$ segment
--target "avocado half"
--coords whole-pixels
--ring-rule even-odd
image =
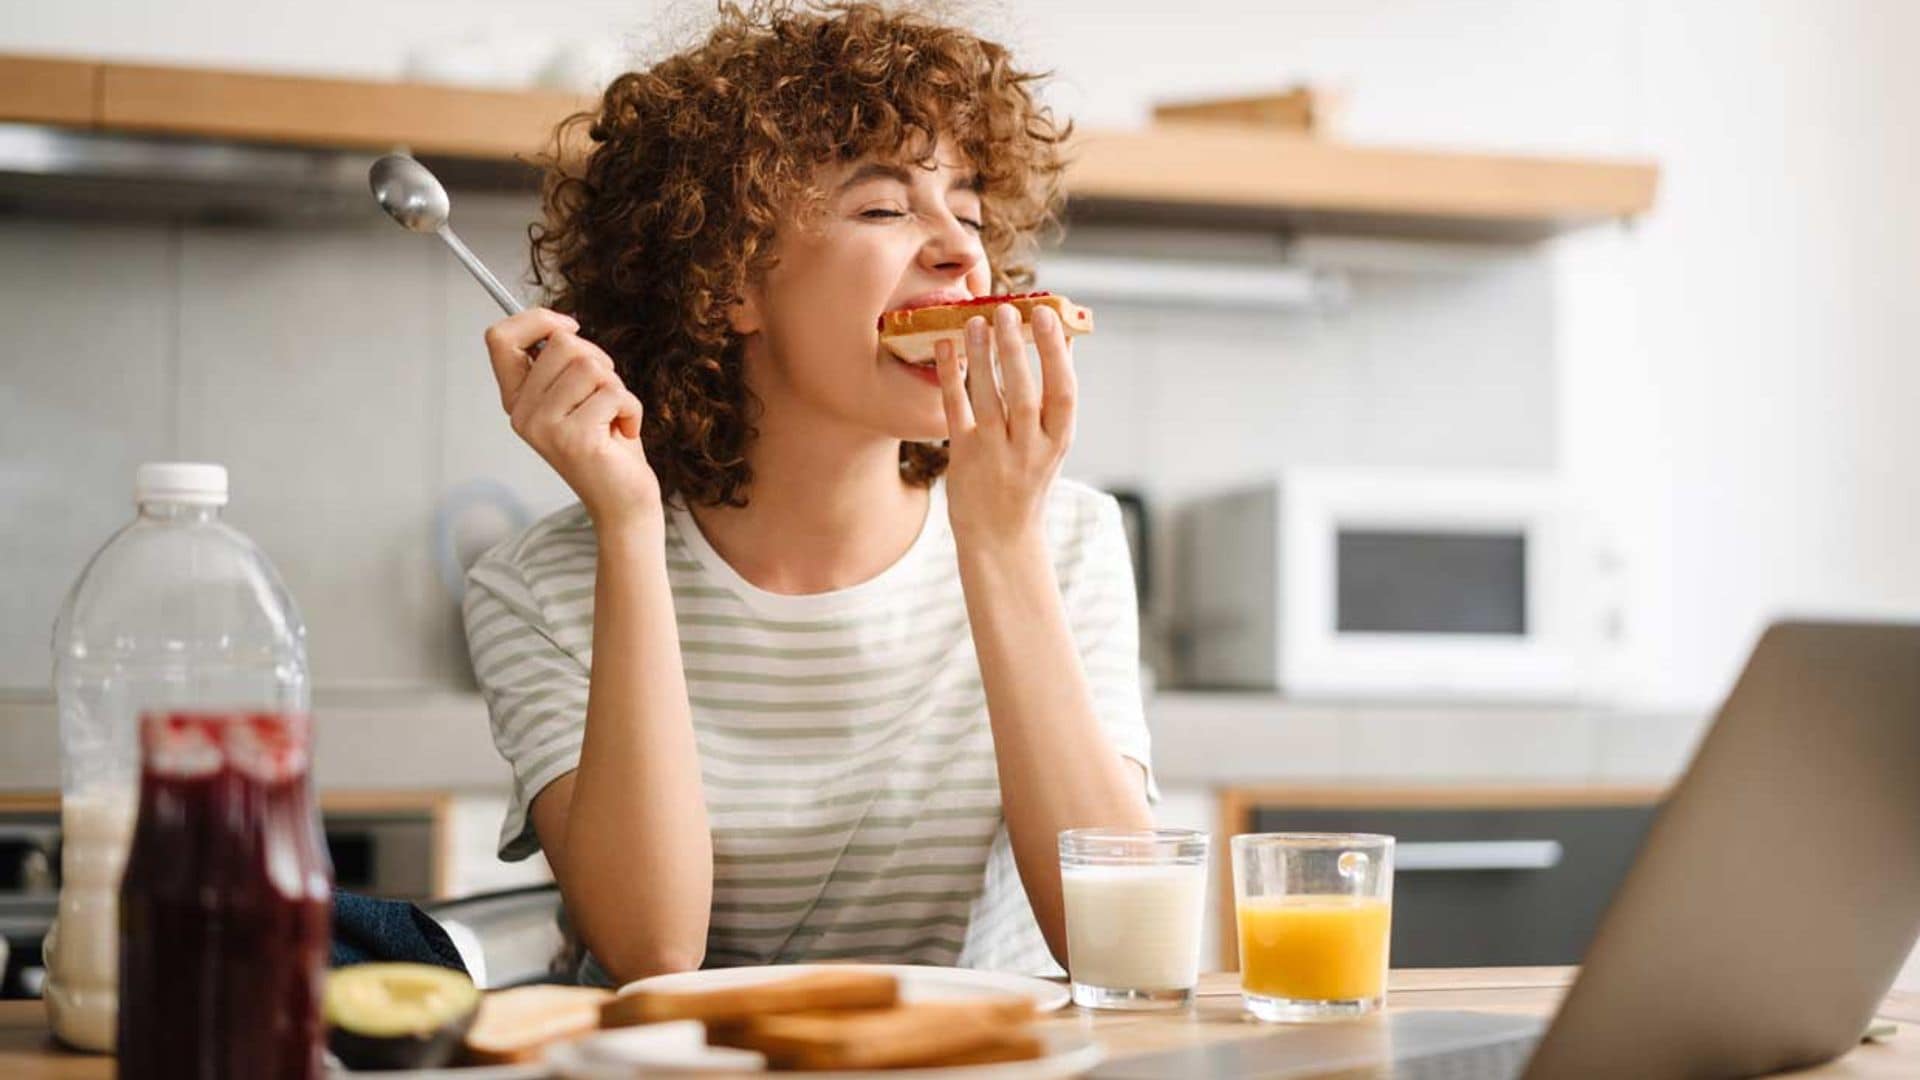
[[[444,1066],[454,1059],[478,1009],[481,994],[467,975],[448,968],[412,963],[371,963],[338,968],[327,974],[322,1011],[328,1027],[328,1048],[351,1070],[429,1069]]]

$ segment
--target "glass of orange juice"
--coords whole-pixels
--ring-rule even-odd
[[[1384,1002],[1390,938],[1394,837],[1375,834],[1268,833],[1234,836],[1230,843],[1235,893],[1243,1001],[1255,1016],[1266,1021],[1301,1022],[1360,1016],[1379,1010]]]

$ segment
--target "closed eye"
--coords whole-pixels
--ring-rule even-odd
[[[901,211],[885,208],[870,208],[859,213],[860,219],[878,221],[904,218],[908,215]],[[962,224],[975,232],[983,232],[984,226],[983,221],[964,217],[956,217]]]

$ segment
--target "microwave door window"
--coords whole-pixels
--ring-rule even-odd
[[[1522,533],[1425,532],[1343,529],[1336,534],[1336,631],[1345,634],[1467,634],[1517,638],[1526,636],[1526,536]]]

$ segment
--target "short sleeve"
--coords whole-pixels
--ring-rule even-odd
[[[501,859],[514,862],[536,853],[540,846],[528,814],[533,798],[550,783],[577,768],[584,731],[589,685],[589,665],[554,641],[533,595],[513,564],[491,554],[481,559],[468,574],[463,610],[470,657],[489,714],[494,744],[513,772],[513,785],[497,848]]]
[[[1151,764],[1150,736],[1145,717],[1140,668],[1138,608],[1133,567],[1119,504],[1113,497],[1076,484],[1083,497],[1075,500],[1071,527],[1067,530],[1060,577],[1066,613],[1102,728],[1120,754],[1139,763],[1146,772],[1146,795],[1152,803],[1160,799]]]

